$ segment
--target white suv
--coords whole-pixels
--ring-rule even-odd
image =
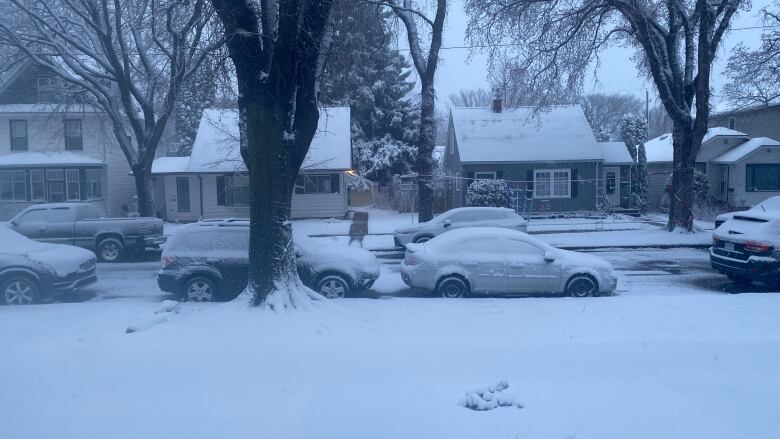
[[[447,211],[429,221],[397,229],[394,234],[394,243],[397,248],[401,248],[410,243],[421,243],[450,230],[466,227],[496,227],[512,229],[527,233],[527,221],[511,209],[492,207],[463,207]]]

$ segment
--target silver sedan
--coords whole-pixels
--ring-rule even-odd
[[[463,207],[449,210],[437,216],[430,221],[404,227],[397,229],[394,234],[394,240],[396,247],[402,247],[408,243],[422,243],[434,237],[456,229],[470,227],[494,227],[507,228],[527,232],[527,221],[512,209],[492,207]]]
[[[554,248],[522,232],[500,228],[477,227],[454,230],[423,243],[407,244],[405,258],[401,265],[402,280],[410,286],[436,292],[447,299],[482,293],[489,294],[560,294],[564,293],[577,298],[611,293],[616,289],[617,280],[611,265],[598,257]]]

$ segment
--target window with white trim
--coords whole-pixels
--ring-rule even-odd
[[[103,174],[101,169],[87,169],[85,172],[85,200],[95,200],[102,199]]]
[[[534,170],[534,198],[571,198],[571,169],[543,169],[541,170]]]
[[[475,172],[474,175],[474,179],[477,180],[495,180],[497,176],[496,172],[494,171],[482,171],[480,172]]]
[[[0,199],[3,201],[27,201],[26,171],[21,170],[15,170],[11,171],[0,171]]]
[[[40,169],[36,169],[34,170],[30,170],[30,179],[31,201],[46,201],[45,193],[45,189],[44,170]]]
[[[27,122],[24,120],[10,120],[11,151],[28,151],[28,135]]]
[[[77,201],[81,199],[80,182],[80,176],[79,170],[75,169],[67,169],[66,172],[66,199],[69,201]]]
[[[64,171],[60,169],[55,170],[46,170],[46,178],[48,197],[48,202],[61,202],[65,201]]]

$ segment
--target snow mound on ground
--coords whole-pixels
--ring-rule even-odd
[[[523,408],[523,405],[513,396],[503,393],[509,386],[507,381],[503,380],[495,385],[467,392],[464,398],[459,401],[459,405],[466,408],[477,411],[486,411],[501,407],[512,407]]]
[[[300,280],[296,279],[291,281],[281,282],[276,281],[274,290],[264,300],[261,307],[275,312],[280,312],[291,309],[309,309],[316,303],[325,298],[304,285]]]
[[[170,316],[175,313],[178,313],[180,302],[169,300],[165,300],[154,310],[153,315],[150,319],[146,319],[134,321],[129,324],[125,332],[129,334],[145,330],[157,325],[168,321]]]

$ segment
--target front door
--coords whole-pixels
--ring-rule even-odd
[[[191,208],[190,203],[190,194],[189,177],[176,177],[177,201],[177,212],[190,212]]]
[[[614,167],[604,167],[605,179],[605,194],[611,206],[620,206],[620,168]]]
[[[502,240],[500,244],[508,264],[508,291],[524,293],[547,293],[558,292],[560,284],[560,268],[556,263],[545,261],[545,250],[522,240]]]

